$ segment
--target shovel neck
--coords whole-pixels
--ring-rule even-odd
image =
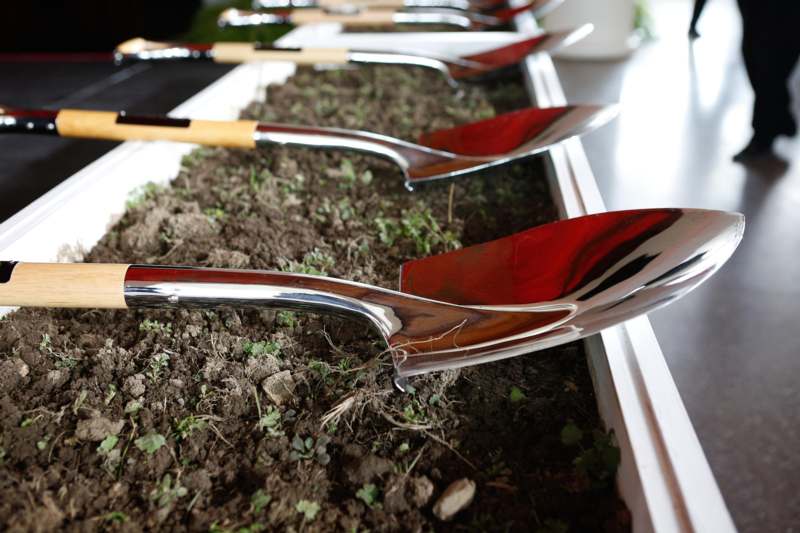
[[[401,169],[408,180],[414,169],[421,166],[429,166],[450,161],[455,157],[451,154],[391,137],[363,131],[321,127],[266,123],[260,123],[255,132],[256,145],[282,145],[322,149],[346,150],[370,154],[392,161]]]
[[[450,72],[450,67],[445,61],[434,58],[412,54],[394,53],[386,53],[354,50],[349,53],[349,60],[354,63],[400,65],[421,67],[435,70],[441,73],[450,86],[454,89],[458,89],[458,85]]]
[[[128,307],[154,308],[268,308],[293,310],[367,319],[378,329],[386,340],[402,327],[393,314],[393,301],[407,297],[398,293],[339,279],[280,272],[138,265],[128,267],[124,283],[124,298]]]
[[[16,109],[0,107],[0,133],[23,133],[53,135],[58,135],[56,124],[56,119],[59,111],[43,110]]]

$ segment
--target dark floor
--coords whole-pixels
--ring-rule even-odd
[[[800,141],[781,140],[777,147],[785,162],[774,162],[749,171],[729,159],[749,139],[752,96],[738,51],[740,25],[735,0],[709,1],[698,28],[702,35],[691,47],[686,37],[691,0],[652,0],[659,39],[644,46],[628,61],[600,62],[557,61],[557,68],[570,101],[621,101],[622,113],[617,122],[586,137],[584,145],[609,209],[667,206],[701,207],[741,211],[747,216],[747,228],[742,245],[727,265],[702,287],[682,300],[650,315],[656,333],[705,451],[737,526],[744,532],[800,531],[800,341],[798,337],[800,306]],[[799,71],[792,84],[800,87]]]
[[[123,109],[144,114],[157,114],[166,113],[228,71],[230,67],[212,64],[137,64],[118,68],[110,63],[0,63],[0,105],[12,107],[41,107],[55,109],[67,107],[114,110]],[[6,134],[0,137],[0,223],[83,167],[116,146],[114,142]]]

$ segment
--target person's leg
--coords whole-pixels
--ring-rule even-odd
[[[689,29],[689,35],[691,38],[695,38],[699,37],[696,27],[700,16],[703,10],[707,0],[695,0],[693,10],[692,16]]]
[[[734,156],[734,160],[739,161],[770,154],[775,138],[779,135],[795,135],[797,128],[791,109],[788,81],[800,54],[800,45],[785,32],[795,30],[782,27],[772,21],[768,23],[772,17],[765,17],[763,12],[751,12],[748,0],[740,1],[743,19],[742,53],[747,73],[755,95],[752,119],[753,135],[747,146],[740,152]]]

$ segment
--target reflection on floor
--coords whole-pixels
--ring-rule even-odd
[[[738,527],[743,531],[789,531],[800,523],[800,391],[800,152],[800,141],[781,139],[776,147],[781,157],[748,170],[730,159],[749,140],[752,95],[739,54],[740,21],[734,0],[710,0],[699,23],[700,38],[692,43],[686,37],[691,9],[691,0],[651,0],[658,39],[643,46],[629,61],[595,62],[557,61],[557,68],[571,102],[620,101],[623,109],[618,122],[586,137],[586,149],[609,209],[667,206],[701,207],[741,211],[748,217],[744,242],[727,266],[695,293],[652,316],[652,322],[701,441]],[[793,87],[800,85],[800,72],[794,72]]]

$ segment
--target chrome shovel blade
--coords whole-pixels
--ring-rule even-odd
[[[446,302],[488,308],[517,306],[521,309],[533,301],[572,309],[570,317],[556,327],[518,343],[509,342],[506,347],[495,347],[494,353],[481,355],[481,362],[527,353],[582,338],[665,305],[685,295],[718,270],[730,257],[742,239],[745,223],[743,214],[696,209],[648,209],[597,214],[548,224],[512,236],[447,254],[422,259],[403,264],[400,291]],[[443,361],[433,357],[416,359],[402,372],[407,375],[421,373],[440,367]],[[477,364],[466,352],[461,361],[465,364]],[[458,365],[458,360],[448,359],[447,365]]]

